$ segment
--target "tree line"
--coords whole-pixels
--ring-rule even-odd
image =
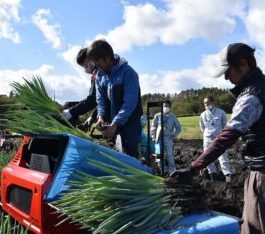
[[[187,116],[198,115],[204,111],[203,99],[208,96],[212,96],[215,98],[216,106],[222,108],[225,112],[230,113],[232,112],[232,108],[235,102],[234,96],[230,93],[228,89],[208,88],[204,88],[200,89],[190,89],[173,94],[164,94],[158,93],[150,94],[146,94],[142,96],[142,102],[144,109],[145,114],[147,107],[147,102],[154,101],[160,101],[171,100],[171,108],[172,112],[179,116]],[[152,115],[160,110],[158,108],[152,108],[150,111]]]
[[[154,101],[161,101],[170,100],[172,105],[171,108],[173,112],[178,116],[187,116],[198,115],[204,110],[203,101],[204,98],[210,95],[216,99],[216,105],[221,108],[228,113],[231,113],[233,106],[235,102],[235,99],[231,93],[226,89],[210,88],[203,88],[201,89],[190,89],[183,91],[179,93],[170,94],[152,93],[146,94],[142,96],[142,102],[144,109],[144,111],[146,114],[147,102]],[[6,104],[9,104],[14,101],[14,96],[12,91],[9,96],[4,95],[0,95],[0,120],[2,115],[6,110]],[[151,108],[151,115],[159,111],[159,108]]]

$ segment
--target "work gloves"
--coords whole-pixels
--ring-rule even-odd
[[[65,109],[62,113],[63,117],[68,120],[69,120],[73,117],[72,116],[70,112],[69,109]]]
[[[86,119],[86,121],[82,124],[78,126],[79,130],[80,128],[81,130],[86,132],[91,130],[91,127],[94,122],[92,117],[88,117],[90,118]]]
[[[192,178],[196,173],[196,170],[190,167],[186,167],[188,168],[183,168],[174,170],[172,173],[170,173],[169,177],[174,177],[179,176],[188,178]]]

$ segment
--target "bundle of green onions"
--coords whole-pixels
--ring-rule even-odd
[[[52,133],[57,134],[66,132],[87,139],[91,139],[89,135],[79,129],[75,127],[67,120],[66,120],[62,114],[62,107],[57,103],[50,98],[47,93],[44,85],[40,77],[36,76],[29,80],[24,79],[25,84],[22,84],[15,82],[10,85],[14,88],[13,89],[15,97],[15,103],[7,105],[9,110],[2,117],[1,123],[4,127],[9,129],[14,132],[25,133],[29,132],[32,133]]]
[[[159,230],[164,229],[170,229],[174,227],[178,219],[184,214],[193,209],[197,200],[198,191],[192,186],[186,186],[185,191],[183,189],[183,185],[167,186],[168,180],[134,168],[123,163],[106,154],[102,153],[102,157],[106,157],[114,162],[118,166],[114,166],[90,159],[88,159],[88,164],[109,174],[107,176],[97,177],[80,172],[75,181],[71,183],[72,188],[67,192],[57,201],[54,204],[58,209],[60,213],[67,215],[69,219],[80,224],[82,228],[84,228],[94,233],[106,234],[109,233],[124,233],[128,234],[133,233],[154,233]],[[185,192],[178,193],[182,190]]]

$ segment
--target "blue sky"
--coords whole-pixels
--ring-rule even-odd
[[[62,103],[66,101],[83,99],[87,95],[90,83],[89,78],[75,62],[75,56],[80,48],[88,45],[97,38],[105,38],[113,47],[115,52],[127,59],[139,75],[142,94],[149,93],[176,93],[189,88],[215,87],[230,88],[230,84],[222,79],[215,79],[211,78],[218,63],[218,52],[229,43],[238,42],[245,42],[256,48],[256,52],[258,63],[263,70],[265,66],[265,5],[263,0],[154,0],[150,1],[132,0],[82,0],[68,1],[64,0],[56,1],[48,0],[44,1],[34,0],[0,0],[0,94],[8,94],[11,90],[9,85],[11,81],[23,82],[22,76],[29,79],[34,75],[40,75],[43,79],[50,95],[55,95],[57,100]]]

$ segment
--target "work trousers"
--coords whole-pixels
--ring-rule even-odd
[[[231,169],[227,152],[224,152],[218,159],[218,160],[220,164],[221,169],[224,175],[232,174]],[[217,171],[216,167],[214,162],[210,164],[207,167],[209,174],[216,173]],[[203,143],[204,150],[212,143],[213,139],[205,137]]]
[[[173,142],[172,137],[168,136],[165,136],[164,139],[164,159],[168,160],[167,161],[168,166],[167,167],[165,166],[165,172],[170,173],[177,169],[176,168],[175,160],[173,154]],[[161,154],[161,142],[159,142],[159,149],[157,153],[160,154]],[[162,165],[160,160],[159,167],[163,166]],[[163,164],[165,165],[167,164]]]
[[[121,138],[122,148],[123,153],[129,155],[138,159],[139,157],[138,146],[141,133],[141,124],[140,117],[136,119],[128,121],[125,125],[119,127],[119,133]]]
[[[173,140],[169,137],[165,137],[164,140],[164,144],[165,156],[167,160],[168,164],[168,171],[169,173],[173,172],[176,168],[175,161],[173,154]]]
[[[265,234],[265,169],[258,171],[251,171],[245,180],[244,191],[244,206],[242,218],[243,222],[241,226],[241,234]]]

